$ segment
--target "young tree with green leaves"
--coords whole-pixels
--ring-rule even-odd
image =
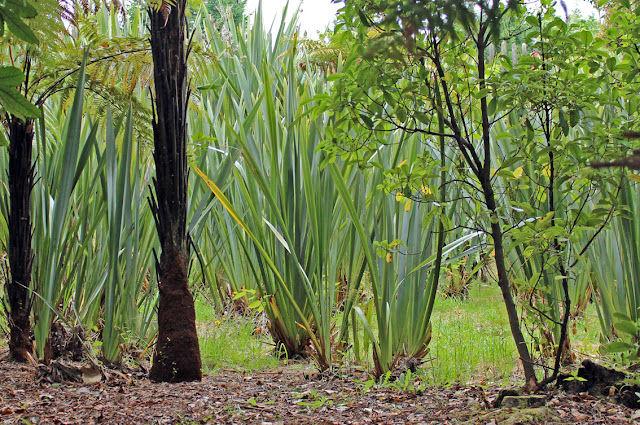
[[[189,169],[187,163],[187,108],[190,93],[187,76],[187,56],[190,50],[185,43],[185,16],[186,0],[176,0],[175,3],[162,2],[158,8],[149,8],[152,53],[154,70],[155,95],[153,100],[155,108],[153,124],[156,176],[153,180],[155,191],[150,200],[162,251],[157,266],[159,273],[158,335],[150,377],[153,381],[170,382],[201,380],[201,360],[196,326],[194,301],[189,286],[190,240],[187,231],[187,194]]]
[[[520,290],[524,316],[535,323],[529,333],[542,352],[551,347],[555,353],[551,372],[541,383],[546,384],[556,379],[561,364],[572,361],[567,329],[571,316],[577,314],[572,302],[580,302],[588,284],[585,262],[580,261],[596,238],[609,223],[616,210],[618,195],[622,181],[619,175],[600,176],[588,167],[589,162],[601,157],[601,152],[612,131],[610,117],[603,114],[603,105],[609,103],[610,76],[604,65],[611,55],[603,40],[583,21],[568,23],[558,17],[550,3],[543,2],[540,12],[526,17],[527,34],[525,40],[532,54],[513,58],[503,58],[494,64],[502,69],[492,79],[496,109],[502,109],[500,103],[511,105],[513,109],[499,125],[506,133],[502,138],[502,148],[518,171],[517,176],[498,173],[505,188],[505,202],[521,214],[512,214],[513,228],[509,230],[510,261],[513,265],[513,282]],[[520,222],[524,216],[538,219]],[[582,285],[582,294],[576,293]]]
[[[609,101],[601,96],[603,82],[597,71],[607,56],[590,32],[571,29],[550,10],[544,19],[531,16],[523,23],[528,40],[537,49],[531,57],[505,51],[496,57],[494,45],[502,46],[501,22],[519,12],[516,4],[452,2],[406,0],[392,4],[365,0],[347,2],[343,18],[358,38],[341,74],[334,77],[333,94],[322,99],[321,110],[330,110],[334,123],[325,148],[337,155],[365,164],[385,150],[383,134],[391,132],[419,135],[423,143],[437,151],[437,140],[444,137],[453,151],[450,167],[442,167],[436,155],[427,154],[407,166],[409,174],[388,170],[386,188],[427,203],[436,201],[432,190],[423,197],[419,187],[438,171],[448,173],[450,180],[433,189],[450,193],[452,185],[463,189],[467,205],[474,213],[448,225],[449,229],[472,228],[487,235],[492,246],[498,282],[525,377],[525,389],[533,390],[555,378],[564,346],[570,309],[569,285],[577,273],[571,270],[611,217],[615,202],[615,177],[610,188],[599,191],[586,165],[606,137],[591,104]],[[539,382],[512,289],[515,275],[514,266],[517,262],[524,271],[526,285],[519,289],[532,311],[561,329],[553,375]],[[557,308],[552,314],[549,306],[535,303],[537,297],[550,291],[539,282],[560,282],[558,291],[547,300]],[[587,128],[596,135],[586,143],[581,133]],[[591,213],[587,208],[595,198],[599,204]],[[446,206],[455,200],[437,202]]]
[[[527,388],[536,389],[538,384],[532,359],[521,326],[507,270],[503,230],[492,170],[492,142],[490,136],[496,111],[489,111],[490,89],[487,84],[488,75],[485,60],[490,43],[498,37],[499,22],[516,4],[510,3],[506,9],[499,3],[479,2],[476,6],[465,2],[434,1],[429,3],[407,0],[391,6],[385,3],[366,1],[346,2],[344,20],[361,35],[358,54],[347,61],[342,77],[336,81],[333,96],[324,101],[324,108],[333,111],[335,132],[332,140],[336,153],[347,151],[376,151],[379,145],[378,132],[399,131],[422,134],[426,141],[445,136],[458,150],[457,164],[468,173],[465,183],[482,200],[477,209],[476,226],[485,228],[493,243],[498,280],[509,319],[510,328],[523,366]],[[415,182],[401,181],[396,189],[412,194]],[[372,27],[378,31],[377,37],[363,37]]]

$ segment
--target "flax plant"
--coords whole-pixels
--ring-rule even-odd
[[[39,219],[35,222],[34,241],[34,249],[38,254],[34,269],[34,289],[39,296],[36,302],[35,313],[38,319],[34,329],[38,354],[43,357],[45,342],[48,336],[52,319],[59,303],[64,301],[62,295],[66,289],[72,286],[75,279],[75,251],[80,248],[74,241],[74,230],[78,224],[70,207],[73,203],[73,191],[95,145],[96,128],[87,134],[86,129],[83,125],[82,111],[83,105],[85,69],[84,64],[79,74],[76,93],[63,130],[59,140],[45,140],[43,127],[40,132],[40,144],[41,157],[38,163],[38,174],[40,178],[35,188],[36,209]]]
[[[104,358],[111,362],[118,362],[120,344],[148,338],[155,299],[153,295],[153,249],[156,243],[151,216],[146,200],[149,168],[144,162],[143,145],[132,143],[132,113],[128,114],[126,125],[114,124],[108,112],[105,139],[103,128],[82,115],[78,86],[75,104],[67,114],[64,104],[45,103],[45,120],[38,132],[39,159],[36,170],[40,178],[34,189],[35,211],[45,219],[36,221],[33,247],[43,254],[36,256],[35,270],[34,313],[38,320],[36,328],[36,345],[42,357],[51,322],[56,317],[71,326],[78,324],[101,331]],[[54,129],[66,123],[65,132],[59,133]]]
[[[102,178],[102,189],[107,194],[103,198],[106,202],[105,241],[108,252],[107,259],[107,272],[103,290],[104,296],[104,328],[102,336],[104,357],[111,362],[119,361],[119,346],[127,332],[138,338],[144,338],[151,319],[149,305],[155,298],[152,294],[153,285],[150,285],[153,254],[152,250],[156,247],[150,211],[147,207],[148,176],[143,175],[144,169],[140,163],[140,145],[138,145],[138,154],[134,155],[132,112],[130,108],[125,126],[120,153],[116,146],[116,133],[109,108],[106,123],[105,174]]]
[[[324,117],[312,118],[307,105],[322,85],[322,76],[302,73],[296,62],[294,25],[280,26],[274,44],[266,37],[259,15],[253,27],[243,35],[238,29],[228,28],[223,42],[213,36],[211,43],[226,51],[227,55],[220,60],[217,79],[224,81],[215,92],[210,85],[203,97],[209,120],[207,129],[217,141],[226,140],[226,145],[218,142],[216,148],[230,155],[241,154],[234,166],[234,181],[228,191],[228,205],[217,213],[223,224],[224,239],[228,241],[223,253],[223,268],[238,293],[247,279],[261,282],[255,289],[269,318],[269,327],[278,351],[289,356],[312,353],[322,371],[331,367],[339,340],[344,340],[350,311],[344,311],[342,324],[336,325],[339,298],[336,289],[340,274],[350,276],[342,281],[348,287],[340,289],[353,297],[352,285],[361,284],[359,279],[351,280],[353,264],[348,261],[350,244],[353,240],[351,226],[338,198],[333,176],[322,166],[324,156],[315,151],[324,136]],[[207,33],[216,34],[215,28],[206,28]]]
[[[625,206],[621,214],[614,218],[610,229],[604,231],[602,237],[597,240],[588,252],[598,296],[597,310],[603,336],[607,340],[613,340],[617,335],[615,328],[615,314],[620,313],[636,322],[640,319],[640,288],[638,259],[640,254],[640,220],[636,213],[640,198],[637,186],[633,184],[628,184],[621,189],[620,203]]]
[[[443,145],[440,152],[431,140],[420,141],[415,135],[408,137],[400,132],[387,138],[388,146],[378,151],[369,161],[379,164],[365,177],[367,185],[345,194],[354,200],[355,214],[364,225],[359,232],[365,243],[365,249],[375,308],[375,327],[360,306],[355,309],[373,346],[374,371],[378,377],[395,368],[402,361],[408,359],[419,362],[426,356],[431,336],[431,316],[443,266],[483,250],[487,247],[483,231],[451,232],[450,208],[464,201],[444,203],[442,190],[437,196],[431,195],[431,188],[446,187],[449,176],[443,165],[439,178],[422,177],[417,190],[399,190],[393,193],[383,190],[387,177],[379,169],[394,170],[393,174],[409,176],[412,172],[406,164],[412,162],[420,155],[436,155],[441,152],[441,165],[449,153]],[[366,198],[355,196],[358,192],[367,194]],[[414,187],[407,179],[405,187]],[[448,244],[444,245],[447,238],[453,240]],[[407,159],[399,163],[399,158]]]

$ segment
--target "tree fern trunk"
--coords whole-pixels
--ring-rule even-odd
[[[31,330],[30,314],[31,310],[31,298],[29,292],[33,259],[32,248],[32,230],[30,210],[30,203],[31,193],[34,182],[34,168],[32,161],[33,120],[24,121],[12,116],[9,119],[9,194],[10,202],[8,222],[9,238],[8,253],[11,277],[6,289],[9,310],[8,314],[10,334],[9,348],[11,358],[16,361],[27,362],[28,358],[27,353],[31,353],[33,347],[30,336]]]
[[[155,111],[153,124],[156,177],[154,181],[155,195],[150,200],[162,249],[159,266],[160,280],[159,284],[158,337],[150,378],[155,381],[172,382],[201,380],[201,362],[195,320],[194,302],[188,284],[189,249],[186,228],[188,171],[187,162],[187,105],[189,94],[187,78],[187,53],[185,47],[185,0],[177,0],[173,6],[164,3],[158,11],[150,10],[151,24],[151,45],[154,69],[155,97],[154,101]]]

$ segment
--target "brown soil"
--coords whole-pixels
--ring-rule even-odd
[[[477,386],[430,387],[418,394],[401,391],[391,385],[373,387],[365,391],[366,374],[360,372],[335,376],[330,379],[321,379],[290,368],[278,371],[244,374],[231,371],[220,371],[210,376],[205,376],[201,382],[172,384],[155,384],[148,380],[112,373],[108,382],[89,385],[78,383],[52,384],[34,381],[34,367],[3,361],[0,365],[0,423],[65,424],[218,424],[222,423],[291,424],[357,424],[376,423],[395,424],[414,423],[437,424],[590,424],[634,424],[640,419],[634,410],[586,394],[576,395],[554,392],[547,393],[547,407],[520,410],[488,408],[499,392],[499,388],[484,389]]]
[[[640,409],[640,385],[636,384],[636,379],[628,378],[626,373],[605,367],[601,365],[594,363],[590,360],[585,360],[579,369],[576,377],[572,377],[570,374],[560,375],[557,381],[560,388],[568,392],[575,394],[587,393],[594,396],[611,395],[617,401],[624,405],[633,409]],[[633,367],[637,368],[637,364]]]

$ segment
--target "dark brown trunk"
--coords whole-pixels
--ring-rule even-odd
[[[552,374],[541,382],[541,387],[556,380],[559,373],[560,367],[567,355],[570,359],[572,353],[564,350],[570,350],[570,344],[567,338],[568,324],[570,317],[571,303],[569,291],[568,273],[563,263],[563,259],[559,259],[560,276],[564,276],[562,279],[562,285],[564,296],[564,309],[562,321],[560,325],[560,336],[554,365]],[[554,153],[553,150],[549,152],[549,168],[550,166],[548,193],[549,207],[550,212],[556,212],[555,199],[555,168]],[[545,105],[544,131],[547,142],[547,146],[551,148],[552,111],[550,106]],[[557,256],[562,250],[559,239],[555,238],[553,244]],[[546,71],[546,64],[544,48],[542,51],[543,67]],[[551,219],[551,227],[555,226],[555,213]]]
[[[155,95],[154,102],[155,110],[153,126],[154,136],[154,158],[156,166],[156,177],[154,181],[155,194],[150,200],[162,251],[158,266],[160,277],[159,288],[158,337],[150,379],[165,382],[195,381],[201,379],[201,361],[195,321],[194,302],[188,284],[189,249],[186,229],[188,172],[187,161],[187,105],[189,94],[187,80],[187,54],[185,46],[185,0],[177,0],[173,6],[165,2],[158,11],[150,11],[151,25],[151,45],[154,68]]]
[[[10,281],[6,288],[6,293],[9,310],[8,314],[10,335],[9,347],[11,359],[20,362],[28,362],[28,353],[32,355],[33,347],[30,336],[31,332],[30,314],[31,310],[31,300],[30,291],[33,257],[31,245],[32,241],[32,228],[30,212],[30,199],[35,173],[32,161],[33,121],[29,120],[24,121],[12,116],[9,119],[9,194],[10,202],[8,222],[9,238],[8,252],[10,272]]]
[[[481,182],[487,208],[490,212],[491,232],[494,244],[496,266],[498,275],[498,284],[500,288],[507,313],[511,332],[522,364],[525,377],[525,390],[534,391],[539,387],[533,363],[522,332],[515,302],[511,293],[511,287],[505,262],[503,242],[503,235],[497,211],[495,196],[491,181],[491,147],[490,132],[491,126],[489,118],[487,96],[480,98],[484,152],[484,159],[483,166],[478,177]],[[486,88],[485,73],[485,52],[489,39],[486,32],[489,27],[487,22],[480,26],[477,42],[478,52],[478,66],[479,86],[481,90]]]
[[[510,327],[525,374],[525,389],[534,390],[538,387],[537,379],[531,357],[521,330],[517,309],[511,293],[511,289],[504,257],[503,236],[497,211],[495,195],[491,185],[491,155],[490,130],[491,124],[489,119],[487,99],[483,97],[480,101],[481,107],[482,131],[484,150],[484,160],[481,160],[473,145],[462,136],[461,130],[456,120],[454,103],[450,96],[445,76],[444,68],[441,63],[438,51],[435,51],[434,60],[440,80],[447,110],[450,118],[448,125],[454,132],[457,145],[467,164],[481,183],[482,191],[487,208],[491,215],[491,228],[490,232],[494,242],[496,268],[498,273],[498,282],[506,308]],[[484,55],[488,40],[486,33],[489,24],[485,23],[480,29],[477,40],[479,84],[480,89],[486,89]]]
[[[495,252],[495,260],[498,277],[498,284],[501,290],[508,317],[511,332],[522,364],[525,377],[525,390],[534,391],[538,389],[538,383],[533,363],[523,334],[521,329],[516,305],[513,298],[507,270],[504,258],[503,235],[497,218],[495,199],[493,192],[489,187],[483,185],[487,206],[492,215],[491,234],[493,239]]]

